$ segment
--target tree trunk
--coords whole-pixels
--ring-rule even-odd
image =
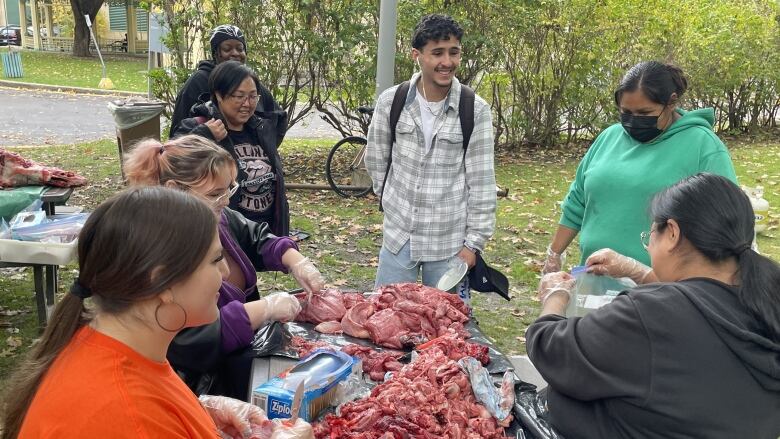
[[[70,0],[70,2],[74,16],[74,29],[73,56],[86,57],[90,56],[90,32],[83,15],[89,15],[91,21],[94,27],[97,14],[103,4],[103,0]]]

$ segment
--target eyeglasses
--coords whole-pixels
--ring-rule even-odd
[[[229,199],[236,193],[240,186],[234,181],[233,181],[224,193],[211,200],[214,205],[220,205],[224,200]]]
[[[255,103],[258,101],[259,97],[257,94],[241,95],[232,94],[228,96],[231,98],[233,102],[240,104],[242,104],[248,100],[251,103]]]
[[[642,245],[645,250],[648,250],[649,245],[650,237],[652,233],[657,231],[655,227],[653,225],[649,231],[644,231],[640,233],[640,238]]]

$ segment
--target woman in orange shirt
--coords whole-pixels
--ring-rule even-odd
[[[228,269],[223,259],[215,215],[208,206],[197,198],[184,192],[160,187],[128,189],[103,203],[90,216],[79,236],[78,251],[80,273],[69,292],[58,304],[40,341],[14,377],[5,409],[3,438],[130,438],[219,438],[219,430],[228,430],[227,425],[217,425],[194,395],[172,370],[166,359],[167,347],[180,329],[211,323],[218,317],[217,301],[219,287]]]

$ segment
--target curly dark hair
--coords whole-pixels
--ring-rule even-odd
[[[414,30],[412,36],[412,47],[420,51],[429,41],[449,40],[451,36],[460,41],[464,33],[460,25],[451,16],[440,14],[430,14],[421,18]]]

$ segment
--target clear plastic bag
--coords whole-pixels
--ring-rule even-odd
[[[333,400],[332,405],[337,406],[336,412],[338,415],[341,406],[346,403],[369,396],[373,386],[364,380],[360,371],[360,368],[356,368],[356,372],[352,373],[345,381],[339,383]]]
[[[635,287],[636,283],[627,278],[621,278],[617,279],[604,275],[597,275],[585,272],[586,267],[576,267],[571,271],[576,280],[566,312],[566,317],[581,317],[594,310],[611,302],[622,291]]]
[[[471,357],[464,357],[457,362],[469,377],[472,389],[478,402],[479,402],[501,423],[507,421],[512,412],[514,401],[514,372],[508,369],[505,373],[502,382],[502,392],[495,386],[491,377],[487,369],[483,367],[479,361]]]
[[[79,213],[77,214],[65,215],[48,218],[37,224],[29,226],[15,227],[12,223],[10,229],[11,238],[15,240],[55,243],[65,243],[70,242],[77,238],[89,215],[85,213]]]

